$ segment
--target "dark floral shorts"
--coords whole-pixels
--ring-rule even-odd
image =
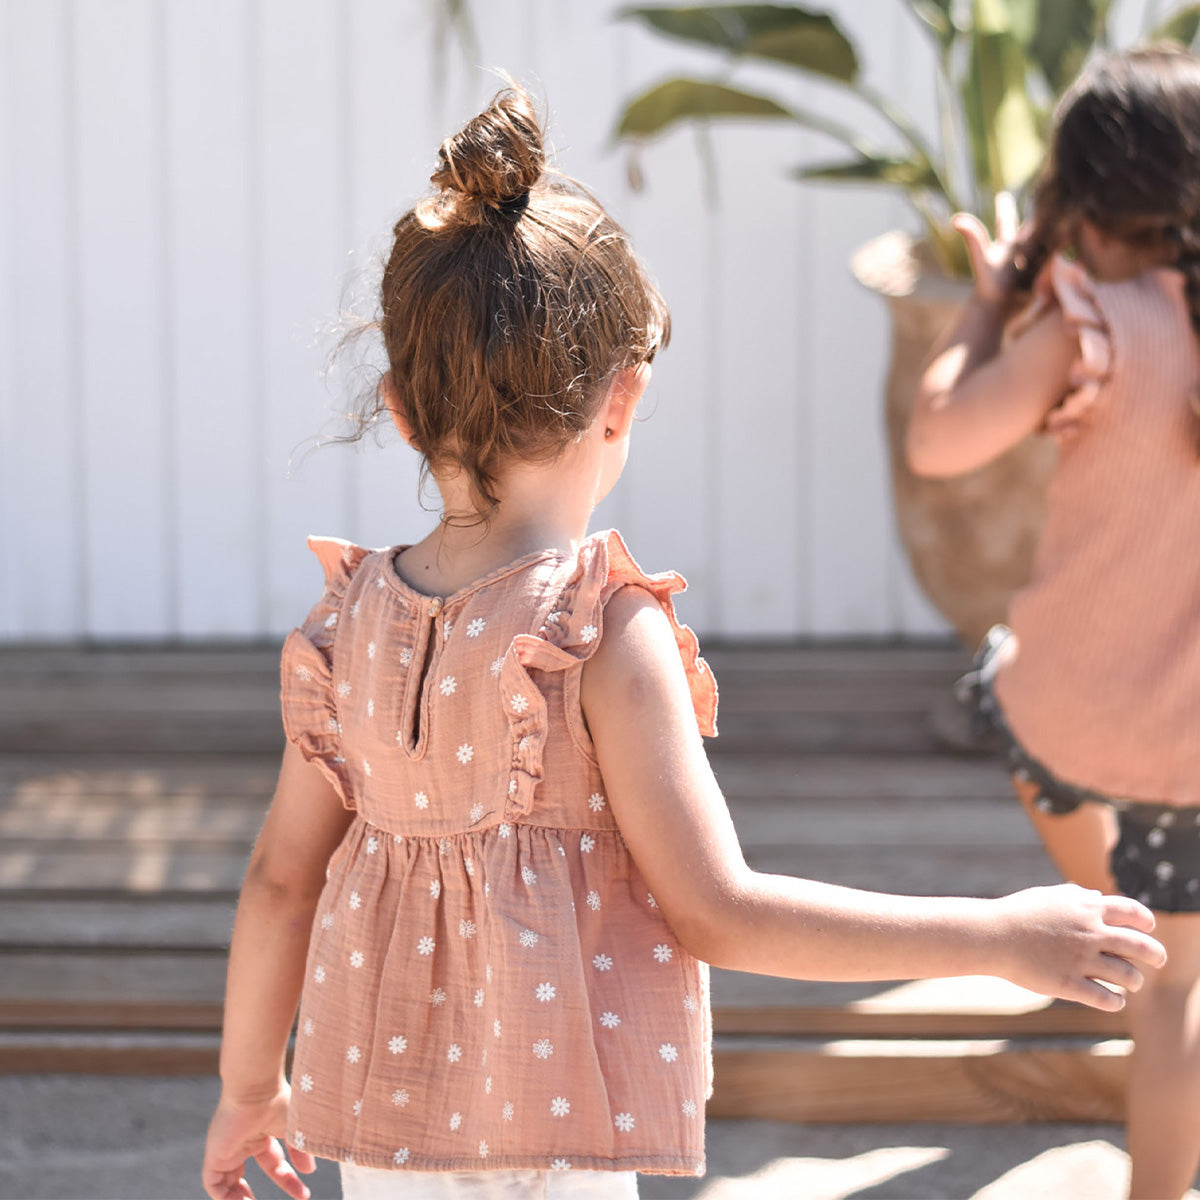
[[[973,730],[981,739],[991,736],[999,742],[1014,779],[1036,786],[1035,808],[1050,815],[1067,815],[1086,803],[1103,804],[1115,811],[1119,836],[1110,857],[1110,867],[1120,892],[1164,913],[1200,911],[1200,807],[1172,805],[1113,797],[1062,781],[1023,748],[1011,732],[994,693],[994,681],[999,668],[1002,648],[1012,633],[1006,626],[996,625],[987,633],[969,672],[957,682],[957,697],[970,711]]]

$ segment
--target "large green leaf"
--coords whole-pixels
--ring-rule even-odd
[[[1020,43],[1012,33],[982,33],[976,32],[972,38],[968,73],[962,84],[963,106],[967,119],[975,175],[981,187],[980,203],[984,212],[990,212],[992,197],[1001,190],[1015,190],[1024,184],[1036,169],[1044,153],[1037,112],[1027,91],[1028,60]]]
[[[1149,34],[1149,40],[1171,40],[1190,47],[1200,31],[1200,4],[1188,4],[1172,14]]]
[[[738,5],[650,7],[631,7],[620,10],[618,18],[638,20],[661,34],[685,42],[722,50],[732,55],[765,59],[849,83],[857,77],[859,64],[853,43],[830,16],[794,6],[752,4]]]
[[[953,0],[908,0],[909,7],[917,18],[930,28],[944,46],[949,46],[956,33],[953,10],[954,6]]]
[[[1032,38],[1026,45],[1032,58],[1042,72],[1054,94],[1060,94],[1078,74],[1106,24],[1109,0],[1044,0],[1038,6],[1036,29]]]
[[[981,35],[1010,34],[1023,45],[1028,45],[1035,35],[1039,9],[1048,4],[1070,4],[1072,0],[1016,0],[974,0],[973,29]]]
[[[662,133],[680,121],[719,118],[794,119],[792,111],[773,99],[713,82],[676,77],[652,87],[629,102],[621,114],[616,132],[618,138],[649,137]]]
[[[898,186],[911,190],[939,188],[939,181],[928,164],[916,159],[897,156],[876,155],[861,157],[844,162],[797,167],[791,174],[797,179],[849,183],[874,183]]]

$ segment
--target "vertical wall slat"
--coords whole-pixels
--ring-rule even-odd
[[[167,447],[168,420],[163,241],[160,63],[160,8],[151,0],[124,0],[119,4],[80,4],[73,6],[78,157],[79,253],[73,280],[79,291],[85,480],[85,537],[89,603],[87,632],[97,638],[162,636],[173,631],[170,490]]]
[[[240,0],[179,0],[166,7],[168,230],[171,265],[169,303],[173,350],[172,395],[177,435],[172,469],[178,488],[178,521],[172,539],[180,585],[179,633],[189,636],[235,636],[256,630],[255,556],[260,550],[256,441],[254,342],[256,336],[251,199],[251,135],[247,28]]]
[[[307,533],[343,533],[346,528],[346,456],[335,448],[315,447],[321,432],[335,427],[330,398],[318,378],[324,341],[318,333],[336,314],[347,262],[346,229],[342,183],[336,176],[341,159],[339,109],[338,4],[333,0],[260,0],[258,7],[256,108],[260,122],[257,190],[262,208],[259,226],[263,375],[266,410],[266,561],[267,615],[270,628],[278,632],[295,623],[320,592],[320,574],[303,543]]]
[[[13,214],[13,176],[15,164],[12,148],[12,116],[18,95],[12,85],[14,51],[12,37],[12,5],[6,0],[0,0],[0,637],[12,638],[21,630],[17,611],[21,592],[16,576],[18,558],[11,543],[16,536],[17,520],[15,512],[20,493],[15,477],[16,439],[18,430],[15,393],[16,345],[13,321],[16,298],[12,239],[16,226]]]

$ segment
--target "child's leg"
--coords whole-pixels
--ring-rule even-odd
[[[1033,783],[1014,780],[1015,790],[1051,859],[1066,880],[1110,894],[1117,890],[1109,868],[1109,857],[1117,836],[1116,817],[1108,806],[1086,802],[1073,812],[1059,815],[1041,812],[1034,806],[1039,792]]]
[[[1159,913],[1155,934],[1168,950],[1168,963],[1159,971],[1148,975],[1142,991],[1130,995],[1128,1006],[1134,1043],[1127,1102],[1128,1147],[1132,1161],[1130,1200],[1178,1200],[1193,1183],[1200,1161],[1200,913]]]

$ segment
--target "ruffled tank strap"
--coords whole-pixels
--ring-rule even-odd
[[[340,539],[310,536],[306,542],[321,563],[326,577],[323,594],[301,625],[288,635],[281,655],[281,709],[285,736],[301,750],[303,757],[317,766],[349,808],[354,808],[341,747],[341,731],[333,673],[333,649],[343,604],[352,576],[370,551]]]
[[[1079,431],[1093,405],[1102,386],[1111,375],[1113,362],[1111,329],[1097,296],[1096,283],[1082,266],[1059,255],[1053,255],[1035,281],[1033,302],[1016,327],[1018,331],[1027,328],[1051,307],[1058,307],[1078,341],[1078,353],[1070,369],[1068,394],[1045,417],[1044,429],[1058,437],[1070,437]]]
[[[693,631],[677,619],[672,596],[686,589],[685,579],[675,572],[649,575],[638,566],[617,531],[592,536],[581,548],[575,567],[538,634],[515,636],[500,669],[500,690],[513,741],[513,755],[508,814],[514,816],[530,812],[536,786],[542,778],[542,756],[548,728],[546,704],[530,673],[565,671],[581,666],[595,652],[603,635],[604,611],[609,599],[624,586],[638,586],[655,597],[669,620],[687,678],[698,728],[703,736],[717,736],[717,685],[711,671],[699,653],[699,642]]]

